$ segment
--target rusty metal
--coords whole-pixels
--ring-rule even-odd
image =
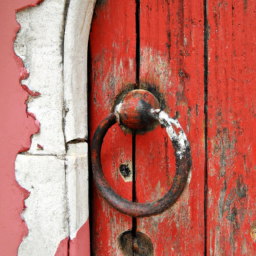
[[[181,194],[184,189],[187,180],[191,165],[191,152],[189,143],[186,144],[185,149],[181,155],[179,143],[176,139],[172,139],[172,143],[175,149],[176,165],[176,173],[174,178],[173,183],[169,191],[165,194],[163,198],[149,203],[142,203],[132,202],[125,199],[118,195],[110,186],[104,176],[102,169],[101,158],[100,160],[101,153],[101,149],[104,137],[110,127],[116,123],[117,119],[116,115],[112,113],[105,119],[100,123],[94,134],[92,142],[92,168],[95,181],[98,189],[103,197],[117,210],[127,215],[134,217],[145,217],[159,214],[163,212],[173,205],[177,200]],[[164,126],[169,126],[169,124],[166,124],[161,122]]]
[[[123,233],[118,237],[118,245],[119,249],[122,253],[125,256],[135,256],[133,255],[140,256],[154,256],[154,251],[153,244],[149,237],[141,232],[136,232],[136,237],[133,236],[132,231],[127,231]]]
[[[157,121],[154,117],[150,112],[151,109],[160,109],[159,101],[153,94],[146,90],[138,89],[139,90],[134,90],[128,93],[125,97],[121,105],[120,110],[120,123],[133,130],[140,130],[145,129],[150,126],[157,125]]]

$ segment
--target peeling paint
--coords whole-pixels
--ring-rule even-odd
[[[26,207],[23,212],[22,215],[28,227],[28,235],[23,240],[19,248],[18,253],[19,256],[35,255],[41,256],[50,255],[48,256],[54,255],[61,240],[68,236],[69,232],[67,209],[64,160],[61,160],[54,156],[40,156],[18,155],[15,164],[16,178],[19,184],[30,192],[29,198],[25,200]]]
[[[26,155],[18,156],[16,160],[16,175],[17,181],[31,192],[30,196],[26,201],[27,206],[23,214],[29,230],[28,236],[24,238],[19,248],[18,255],[52,255],[56,253],[64,256],[69,255],[73,256],[88,253],[89,243],[88,214],[88,186],[87,143],[81,143],[87,137],[87,122],[69,122],[69,113],[64,118],[65,127],[63,127],[63,108],[69,108],[70,112],[74,117],[72,106],[78,107],[77,103],[86,107],[87,95],[87,88],[81,94],[81,90],[87,86],[87,74],[83,72],[87,69],[87,47],[82,55],[81,50],[88,41],[90,26],[95,0],[82,1],[70,0],[65,35],[65,47],[64,58],[66,71],[63,79],[63,58],[62,54],[64,31],[64,23],[66,12],[65,8],[66,0],[46,0],[34,8],[28,8],[17,13],[17,20],[22,25],[15,42],[15,51],[22,59],[25,65],[30,72],[30,77],[25,69],[21,69],[22,87],[29,95],[27,102],[29,111],[33,112],[41,123],[41,130],[39,135],[33,137],[31,149]],[[81,125],[84,129],[83,138],[76,132],[71,144],[65,145],[69,140],[71,133],[66,133],[68,127],[76,131]],[[69,237],[74,240],[80,229],[83,229],[83,235],[76,239],[75,245],[69,245]],[[81,101],[73,89],[70,94],[70,87],[75,86],[83,97]],[[80,13],[84,17],[81,31],[77,29],[77,25],[80,21]],[[77,49],[80,58],[73,58],[74,49]],[[38,188],[35,184],[41,179],[42,188]],[[75,73],[79,75],[80,71],[79,84],[75,78]],[[72,72],[72,84],[67,80]],[[81,69],[81,60],[85,65],[85,70]],[[52,180],[59,174],[58,182]],[[87,108],[83,112],[86,121]],[[55,164],[48,166],[53,160],[57,160]],[[81,116],[81,108],[76,109]],[[81,240],[87,237],[86,244]],[[32,176],[40,170],[37,177]],[[64,96],[68,95],[73,97],[70,99]],[[58,184],[64,185],[60,190]],[[81,72],[85,79],[81,80]],[[68,149],[67,155],[65,151],[66,145]],[[67,135],[66,142],[63,132]],[[63,164],[61,168],[57,162]],[[32,173],[28,172],[33,168]],[[86,228],[82,227],[87,223]],[[55,202],[61,198],[60,202]],[[41,238],[37,235],[41,233]],[[67,107],[68,103],[72,105]],[[55,168],[54,172],[51,168]]]
[[[169,138],[170,136],[171,141],[175,142],[178,148],[178,151],[176,151],[176,154],[178,154],[181,160],[183,156],[183,155],[186,151],[188,146],[189,146],[189,143],[185,134],[182,128],[177,119],[170,118],[167,113],[164,112],[159,109],[155,110],[156,109],[152,109],[151,112],[159,121],[160,123],[161,124],[166,127],[166,131],[167,131]],[[172,125],[174,125],[178,130],[179,128],[179,133],[177,134]]]
[[[44,145],[44,150],[40,151],[40,154],[65,154],[65,144],[62,126],[63,96],[63,61],[61,52],[62,46],[62,41],[64,30],[64,14],[65,0],[47,0],[32,8],[27,8],[16,13],[16,18],[21,27],[14,43],[14,49],[16,54],[20,56],[25,66],[29,72],[29,76],[22,80],[22,87],[29,93],[31,98],[27,101],[28,111],[33,113],[37,118],[40,123],[40,133],[32,137],[32,144],[28,152],[30,154],[38,154],[38,149],[37,144]]]

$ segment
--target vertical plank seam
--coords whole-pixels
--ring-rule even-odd
[[[135,20],[136,32],[136,85],[134,89],[139,88],[140,82],[140,66],[141,62],[140,53],[140,0],[135,0],[136,4],[136,11],[135,16],[136,22]],[[134,131],[132,135],[132,163],[133,179],[132,198],[133,202],[136,202],[137,198],[136,197],[136,131]],[[132,217],[132,226],[133,246],[134,246],[136,242],[137,230],[137,218]],[[135,253],[132,254],[136,255]]]
[[[132,196],[132,201],[135,202],[136,202],[136,132],[134,131],[132,135],[132,163],[133,179]],[[137,226],[137,218],[132,217],[132,234],[134,238],[136,238]]]
[[[208,16],[207,18],[208,10],[208,0],[204,0],[204,105],[205,125],[204,129],[205,135],[205,178],[204,199],[204,216],[205,234],[204,255],[207,256],[207,210],[208,202],[207,204],[208,198],[208,144],[207,140],[208,134],[208,41],[209,37],[208,28]]]
[[[136,23],[136,87],[139,88],[140,82],[140,67],[141,63],[140,52],[140,0],[135,0],[136,2],[136,15],[135,13],[136,20],[135,25]]]

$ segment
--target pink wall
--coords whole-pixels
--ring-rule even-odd
[[[16,183],[14,165],[17,153],[25,151],[30,147],[31,139],[31,135],[39,131],[39,124],[33,117],[26,112],[26,101],[28,94],[21,86],[20,79],[24,78],[27,74],[20,59],[16,57],[13,48],[13,42],[19,27],[14,16],[16,11],[25,7],[34,5],[40,1],[32,0],[0,0],[0,29],[1,33],[0,48],[0,78],[1,78],[0,93],[0,170],[0,255],[11,256],[16,256],[19,245],[24,237],[27,233],[27,227],[20,215],[24,206],[24,200],[29,194]]]

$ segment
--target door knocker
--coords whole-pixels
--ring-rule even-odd
[[[91,153],[92,157],[92,168],[93,174],[97,187],[104,198],[117,210],[127,215],[134,217],[145,217],[159,214],[165,211],[175,203],[183,191],[186,183],[191,166],[191,152],[190,145],[182,128],[177,120],[169,117],[168,114],[161,110],[159,106],[159,103],[155,96],[148,91],[139,89],[141,90],[133,90],[126,95],[123,101],[116,106],[114,113],[111,114],[99,124],[94,134],[92,142],[92,149]],[[161,199],[148,203],[139,203],[129,201],[118,195],[110,186],[105,178],[102,170],[101,157],[101,148],[104,137],[110,127],[117,122],[124,125],[133,130],[138,130],[143,129],[158,122],[160,124],[166,129],[168,135],[171,140],[175,150],[176,166],[176,171],[171,188]]]

